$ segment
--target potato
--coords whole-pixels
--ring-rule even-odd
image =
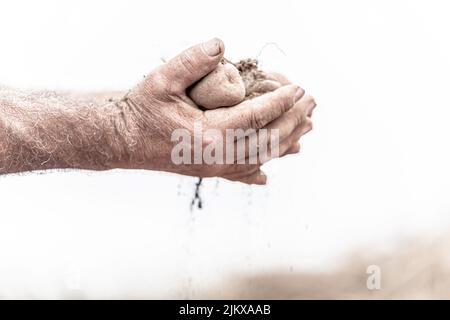
[[[214,109],[220,107],[227,107],[235,105],[247,99],[249,99],[277,89],[283,85],[278,79],[258,69],[258,62],[254,59],[245,59],[233,64],[224,58],[217,68],[194,85],[189,94],[192,100],[198,105],[207,109]]]
[[[225,106],[233,106],[243,101],[246,93],[244,82],[237,69],[232,63],[223,62],[218,65],[216,69],[201,80],[193,87],[189,95],[196,104],[207,109],[212,109]]]
[[[246,99],[250,99],[263,94],[269,92],[276,90],[283,85],[275,78],[263,71],[258,68],[258,61],[255,59],[244,59],[235,64],[244,82],[246,89]]]

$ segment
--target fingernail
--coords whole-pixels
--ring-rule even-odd
[[[295,102],[296,102],[302,98],[305,92],[302,88],[298,87],[298,88],[295,94]]]
[[[214,38],[204,43],[203,46],[204,49],[207,54],[211,56],[216,56],[221,53],[220,39]]]

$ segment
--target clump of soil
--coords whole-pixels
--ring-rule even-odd
[[[280,87],[282,85],[273,79],[266,73],[258,68],[258,61],[255,59],[248,58],[233,64],[237,69],[244,83],[245,87],[245,99],[250,99],[263,94],[267,92],[272,91]]]

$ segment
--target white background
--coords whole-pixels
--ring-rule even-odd
[[[228,59],[259,57],[263,68],[282,72],[314,95],[318,103],[314,116],[315,129],[303,141],[301,155],[275,161],[265,168],[270,178],[266,187],[251,187],[214,179],[207,180],[203,186],[204,210],[190,212],[189,205],[196,179],[170,174],[138,171],[88,172],[58,172],[7,176],[0,179],[0,297],[41,298],[85,297],[92,298],[124,297],[191,298],[202,297],[202,292],[213,290],[213,297],[221,297],[220,289],[236,275],[331,269],[345,260],[348,253],[363,247],[368,253],[389,250],[402,238],[432,236],[448,229],[450,207],[449,94],[450,74],[449,9],[447,1],[206,1],[0,1],[0,83],[13,87],[94,91],[128,89],[154,67],[184,48],[216,36],[224,40]]]

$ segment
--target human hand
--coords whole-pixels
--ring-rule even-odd
[[[121,155],[116,167],[149,169],[173,172],[186,175],[208,177],[216,176],[247,183],[265,184],[266,178],[260,169],[261,165],[272,158],[298,152],[298,137],[310,129],[310,122],[305,116],[313,103],[301,99],[304,94],[304,90],[293,84],[285,85],[271,92],[231,107],[226,107],[203,111],[187,96],[186,90],[199,80],[216,68],[223,56],[224,46],[220,40],[214,39],[206,43],[189,48],[176,57],[152,71],[145,79],[128,93],[122,100],[115,105],[119,110],[115,123],[123,144],[120,149]],[[227,129],[254,129],[259,133],[261,129],[279,129],[279,153],[253,163],[241,163],[253,155],[248,152],[244,153],[245,160],[237,155],[233,155],[234,162],[207,164],[195,154],[195,147],[205,148],[219,145],[219,140],[224,139]],[[191,157],[201,161],[189,163],[175,164],[173,157],[173,151],[178,141],[171,141],[173,133],[181,129],[190,134]],[[270,150],[270,141],[261,139],[258,144],[267,143]],[[233,144],[238,145],[238,139]]]

